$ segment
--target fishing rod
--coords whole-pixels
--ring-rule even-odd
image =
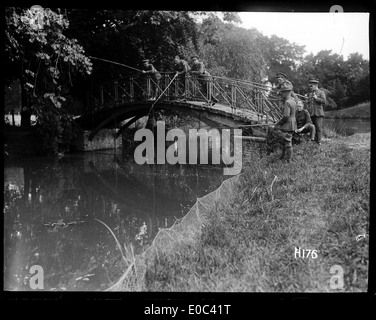
[[[128,68],[135,70],[139,72],[142,72],[142,70],[136,68],[120,63],[104,59],[91,56],[89,56],[89,58],[98,60],[114,64],[122,66]]]
[[[241,125],[237,127],[248,127],[263,126],[272,126],[277,124],[275,123],[267,123],[265,124],[259,124],[245,125]]]
[[[170,82],[159,96],[152,105],[151,108],[152,109],[157,102],[162,96],[172,83],[178,75],[178,73],[176,73],[172,80]]]

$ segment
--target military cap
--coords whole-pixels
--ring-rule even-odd
[[[282,77],[287,78],[286,74],[282,73],[283,72],[279,72],[276,74],[276,78]]]
[[[142,62],[145,63],[149,62],[149,59],[143,59]]]
[[[289,82],[286,82],[282,83],[280,90],[281,91],[291,91],[293,88],[292,84]]]
[[[191,59],[197,58],[198,59],[199,58],[198,55],[192,55]]]
[[[314,84],[319,83],[319,81],[315,79],[311,79],[310,78],[309,83],[313,83]]]

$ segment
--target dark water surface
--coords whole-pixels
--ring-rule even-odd
[[[115,240],[107,228],[95,219],[103,221],[112,229],[121,244],[132,244],[136,253],[141,252],[152,240],[159,229],[171,226],[175,220],[185,215],[196,199],[218,188],[225,178],[222,168],[196,165],[137,165],[132,158],[126,157],[121,149],[81,153],[65,156],[58,161],[40,157],[11,161],[4,165],[4,290],[30,290],[31,266],[36,265],[43,267],[44,279],[44,290],[104,290],[120,277],[124,269]]]
[[[323,124],[326,126],[331,127],[335,127],[341,130],[342,129],[349,129],[353,131],[355,133],[367,133],[371,131],[371,121],[367,120],[353,119],[334,119],[324,118]]]

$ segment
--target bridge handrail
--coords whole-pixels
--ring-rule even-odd
[[[232,78],[220,76],[216,76],[210,75],[210,78],[217,80],[221,80],[239,84],[250,85],[257,88],[257,89],[264,90],[268,90],[266,86],[264,84],[257,82],[249,80]],[[106,81],[94,86],[94,87],[98,87],[101,85],[119,82],[126,79],[135,78],[139,78],[148,77],[148,75],[139,73],[135,73],[132,75],[126,76]],[[173,75],[177,72],[165,71],[167,72],[160,72],[161,75]],[[296,93],[295,94],[302,100],[306,100],[307,98],[303,95]],[[185,74],[189,78],[195,77],[189,74]],[[276,92],[271,89],[270,93],[274,93]]]
[[[210,78],[232,82],[251,85],[254,86],[258,87],[260,89],[266,89],[265,85],[261,83],[256,82],[248,80],[232,78],[227,77],[215,76],[210,75]],[[148,75],[139,73],[135,73],[135,74],[118,78],[105,81],[106,82],[102,82],[99,84],[93,86],[97,87],[105,84],[119,82],[126,79],[144,77],[150,76]],[[173,75],[176,73],[174,72],[160,72],[161,75]],[[188,74],[185,75],[190,78],[195,76]]]
[[[229,78],[225,77],[213,76],[207,77],[206,92],[202,91],[204,87],[200,83],[200,79],[194,76],[188,74],[185,78],[185,84],[179,76],[172,83],[174,72],[161,72],[161,78],[159,81],[159,93],[168,89],[165,93],[165,98],[168,100],[177,96],[181,90],[180,86],[183,85],[189,96],[189,99],[209,102],[211,94],[216,95],[219,100],[235,109],[244,109],[251,110],[260,116],[268,116],[274,120],[278,120],[281,116],[281,111],[279,107],[280,96],[262,84],[247,80]],[[110,80],[94,87],[88,95],[87,105],[89,112],[97,108],[110,107],[128,101],[135,101],[135,99],[151,97],[151,86],[157,86],[155,78],[145,74],[136,74],[118,78],[115,80]]]

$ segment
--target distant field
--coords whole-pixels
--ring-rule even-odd
[[[340,118],[350,118],[354,119],[356,118],[365,119],[369,119],[370,117],[370,102],[364,102],[351,107],[339,110],[325,112],[325,116],[327,117]]]

